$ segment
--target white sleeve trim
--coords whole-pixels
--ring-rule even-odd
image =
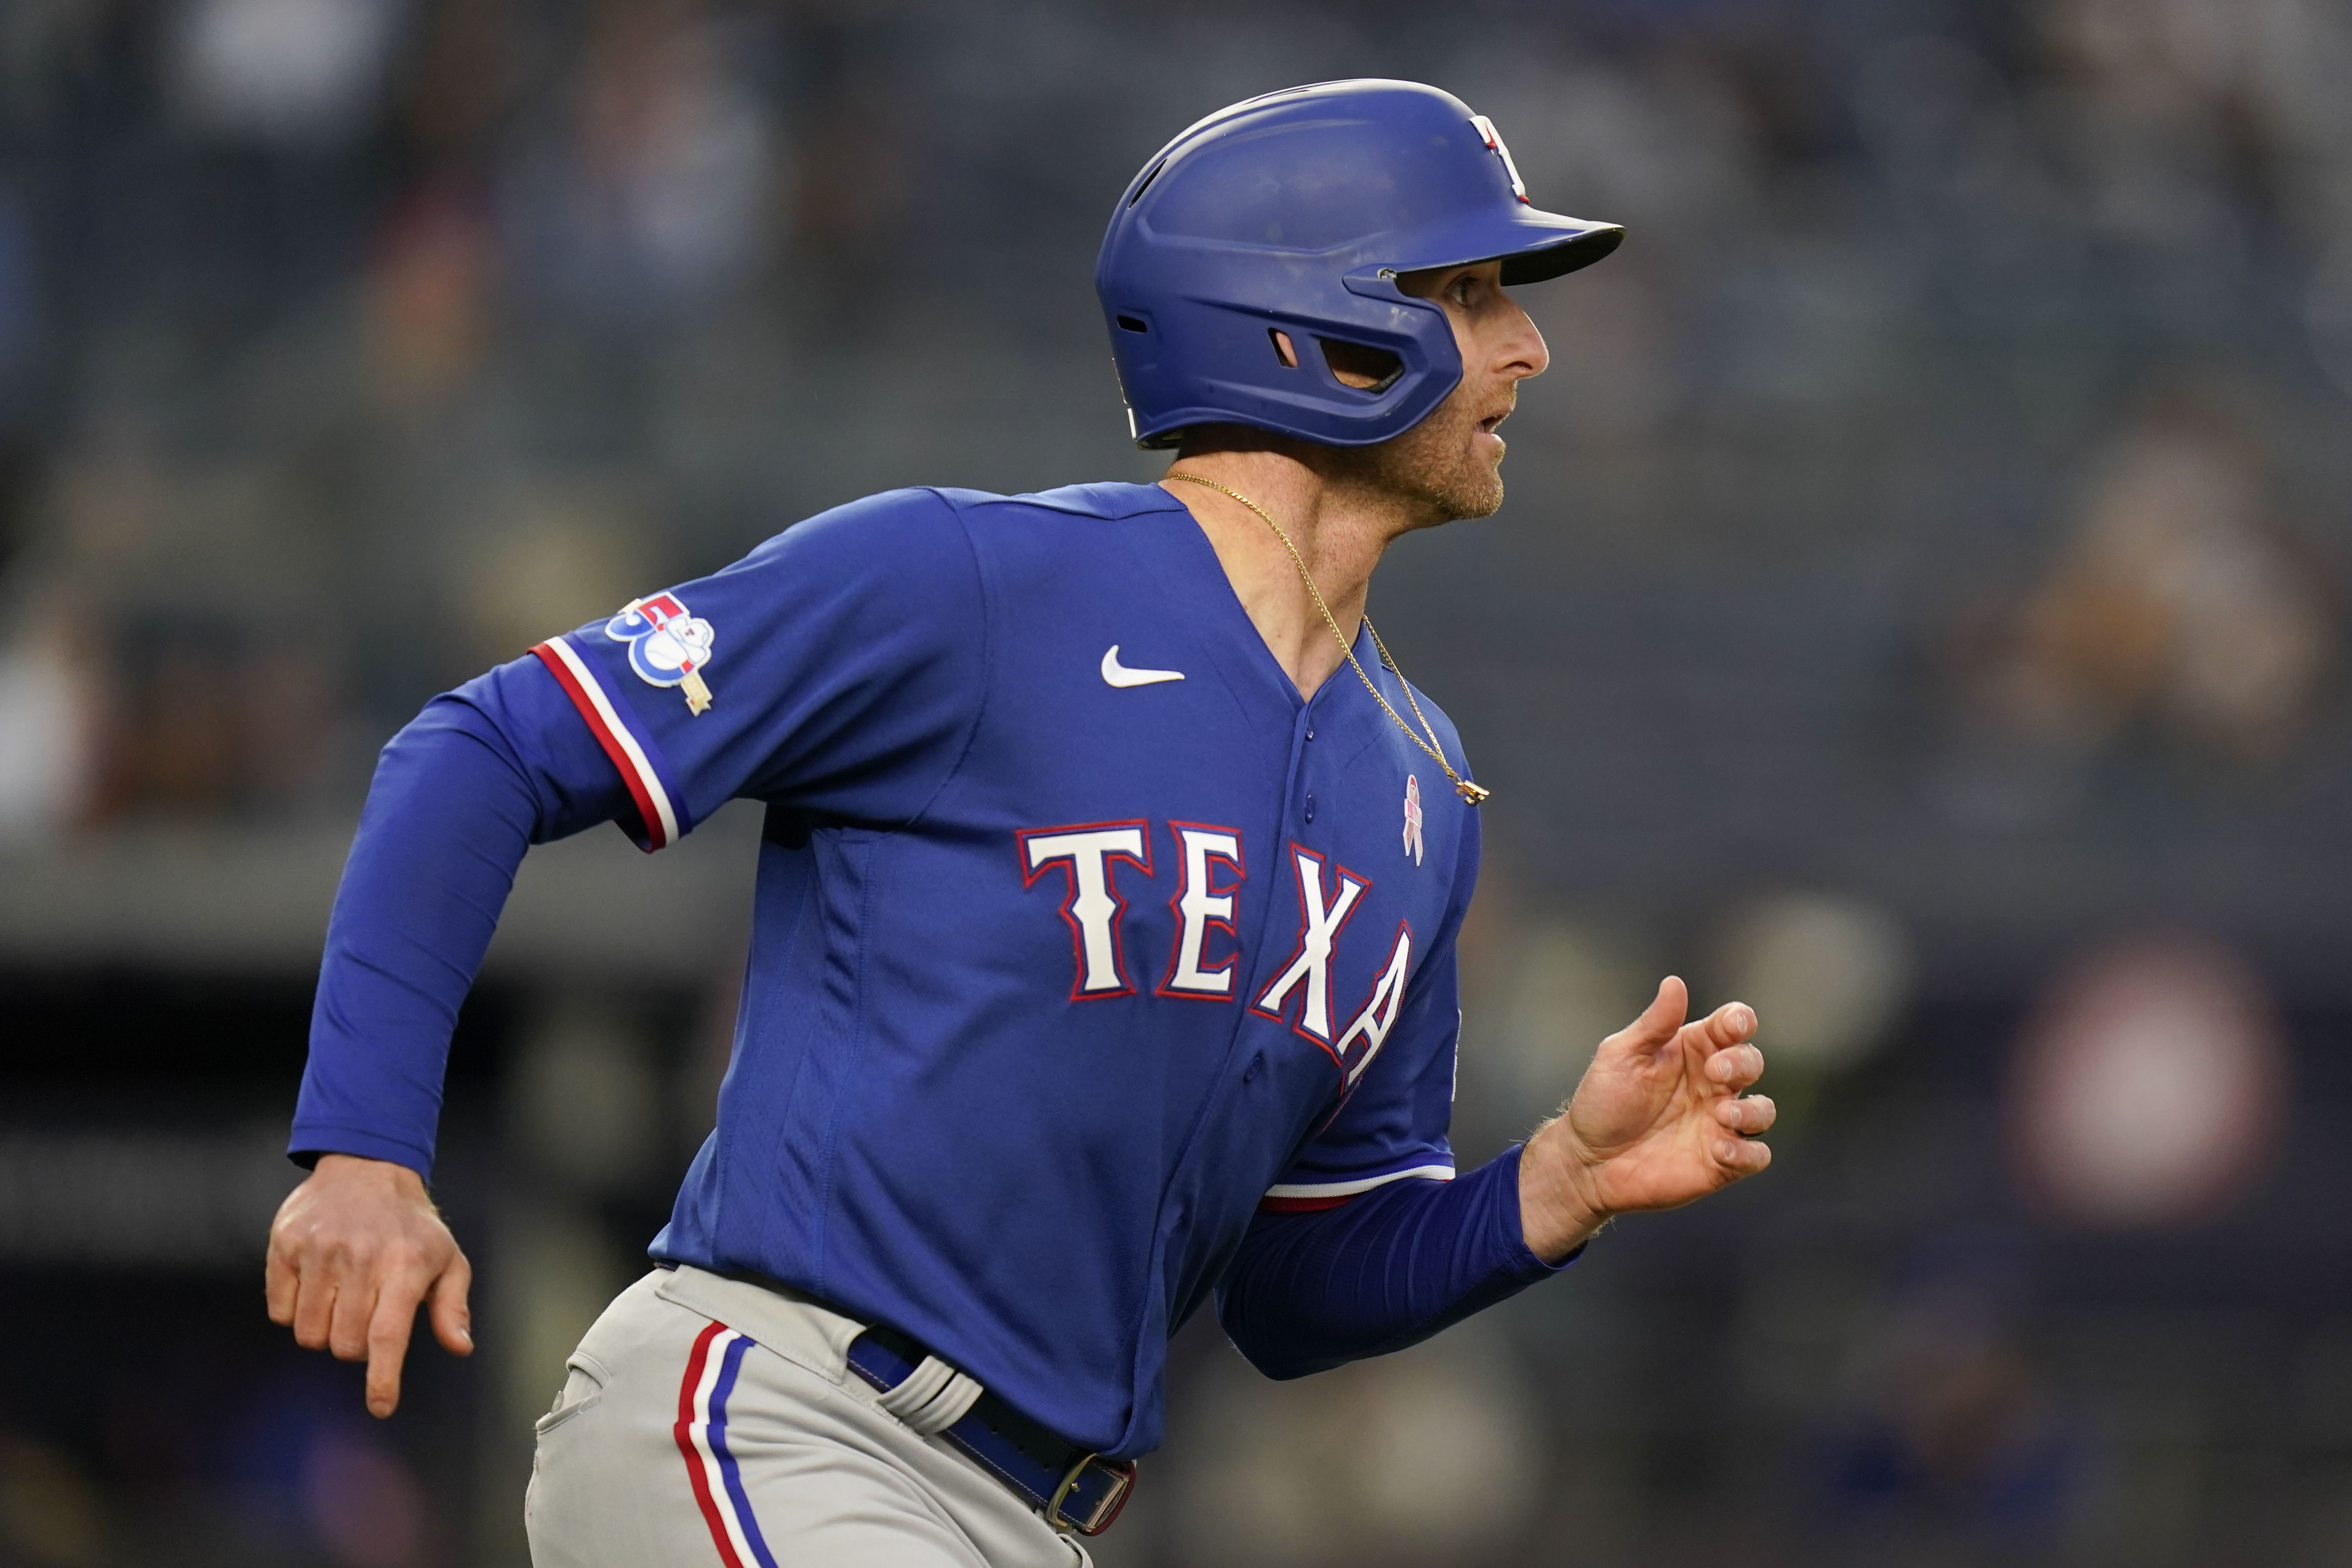
[[[564,662],[596,710],[594,716],[601,727],[625,754],[646,797],[653,805],[659,820],[647,825],[656,837],[656,848],[675,843],[679,836],[676,813],[659,778],[635,737],[623,721],[592,670],[563,636],[549,639],[547,645]]]
[[[1427,1164],[1374,1176],[1336,1183],[1285,1184],[1270,1187],[1264,1195],[1268,1198],[1290,1199],[1351,1196],[1402,1179],[1423,1178],[1449,1181],[1455,1176],[1455,1168],[1450,1164]]]

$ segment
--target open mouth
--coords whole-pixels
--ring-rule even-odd
[[[1510,409],[1505,409],[1489,416],[1479,421],[1478,427],[1482,432],[1490,435],[1496,434],[1497,426],[1509,416]]]

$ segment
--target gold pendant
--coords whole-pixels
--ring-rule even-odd
[[[1467,779],[1455,779],[1455,788],[1462,798],[1474,807],[1482,805],[1489,798],[1491,791]]]
[[[688,670],[683,677],[680,683],[691,715],[698,716],[712,706],[712,698],[709,689],[698,671]]]

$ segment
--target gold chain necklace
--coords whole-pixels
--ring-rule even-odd
[[[1228,496],[1259,516],[1289,552],[1311,597],[1365,688],[1402,732],[1439,764],[1463,799],[1475,807],[1484,803],[1492,792],[1457,773],[1443,753],[1433,729],[1422,712],[1411,689],[1367,615],[1362,619],[1382,663],[1397,675],[1414,717],[1428,738],[1415,732],[1379,690],[1355,656],[1349,639],[1342,633],[1298,551],[1287,534],[1262,507],[1239,492],[1215,480],[1173,470],[1165,478],[1200,484]]]

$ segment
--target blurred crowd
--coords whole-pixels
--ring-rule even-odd
[[[1098,1560],[1130,1564],[1625,1563],[2336,1563],[2352,1560],[2352,1181],[2340,1167],[2352,783],[2344,595],[2352,575],[2352,13],[2336,0],[7,0],[0,5],[0,900],[28,910],[126,843],[133,892],[190,872],[202,845],[346,829],[379,744],[432,693],[845,499],[903,483],[1020,489],[1159,471],[1128,446],[1088,275],[1108,206],[1152,151],[1196,117],[1252,92],[1351,74],[1433,80],[1497,122],[1539,205],[1628,226],[1608,264],[1525,295],[1555,354],[1514,416],[1502,515],[1404,542],[1375,591],[1384,628],[1460,724],[1488,783],[1489,875],[1470,930],[1458,1145],[1473,1160],[1527,1132],[1667,968],[1758,1006],[1784,1124],[1774,1173],[1707,1209],[1613,1228],[1568,1278],[1408,1355],[1275,1388],[1197,1322],[1180,1343],[1172,1440]],[[304,990],[235,1114],[111,1127],[112,1084],[0,1104],[0,1283],[26,1334],[0,1346],[0,1562],[512,1563],[520,1465],[579,1320],[627,1275],[708,1113],[730,991],[613,973],[588,992],[509,993],[481,1027],[486,1079],[453,1090],[449,1198],[486,1264],[485,1367],[428,1372],[405,1426],[370,1427],[344,1381],[244,1327],[187,1328],[84,1402],[37,1336],[98,1355],[128,1323],[22,1305],[61,1267],[249,1318]],[[105,945],[0,952],[10,1002],[121,966]],[[1,1056],[11,1086],[84,1010]],[[215,1005],[173,993],[133,1034]]]
[[[374,741],[435,689],[658,581],[706,568],[828,501],[899,481],[1033,486],[1146,469],[1123,446],[1084,277],[1105,198],[1158,142],[1206,107],[1295,76],[1407,65],[1449,79],[1507,127],[1546,201],[1627,222],[1636,238],[1612,265],[1538,298],[1560,367],[1519,415],[1513,482],[1532,505],[1512,537],[1444,574],[1454,596],[1496,600],[1519,635],[1499,649],[1439,627],[1439,592],[1404,607],[1486,676],[1454,696],[1580,748],[1591,730],[1527,690],[1543,675],[1605,676],[1570,625],[1592,599],[1699,611],[1685,637],[1633,628],[1648,689],[1738,659],[1743,631],[1781,632],[1738,697],[1791,794],[1906,740],[1931,781],[1890,805],[1973,823],[2044,820],[2079,805],[2105,757],[2157,751],[2225,773],[2291,762],[2336,667],[2340,405],[2352,379],[2352,110],[2339,86],[2352,49],[2340,11],[2314,0],[1867,7],[1716,3],[1483,7],[1439,19],[1400,5],[1225,6],[366,0],[23,0],[0,31],[0,492],[7,559],[0,821],[16,835],[73,832],[128,816],[265,819],[348,804]],[[1722,816],[1709,777],[1657,809]],[[1609,778],[1562,790],[1562,806],[1621,805]],[[1647,795],[1640,763],[1602,766]]]

